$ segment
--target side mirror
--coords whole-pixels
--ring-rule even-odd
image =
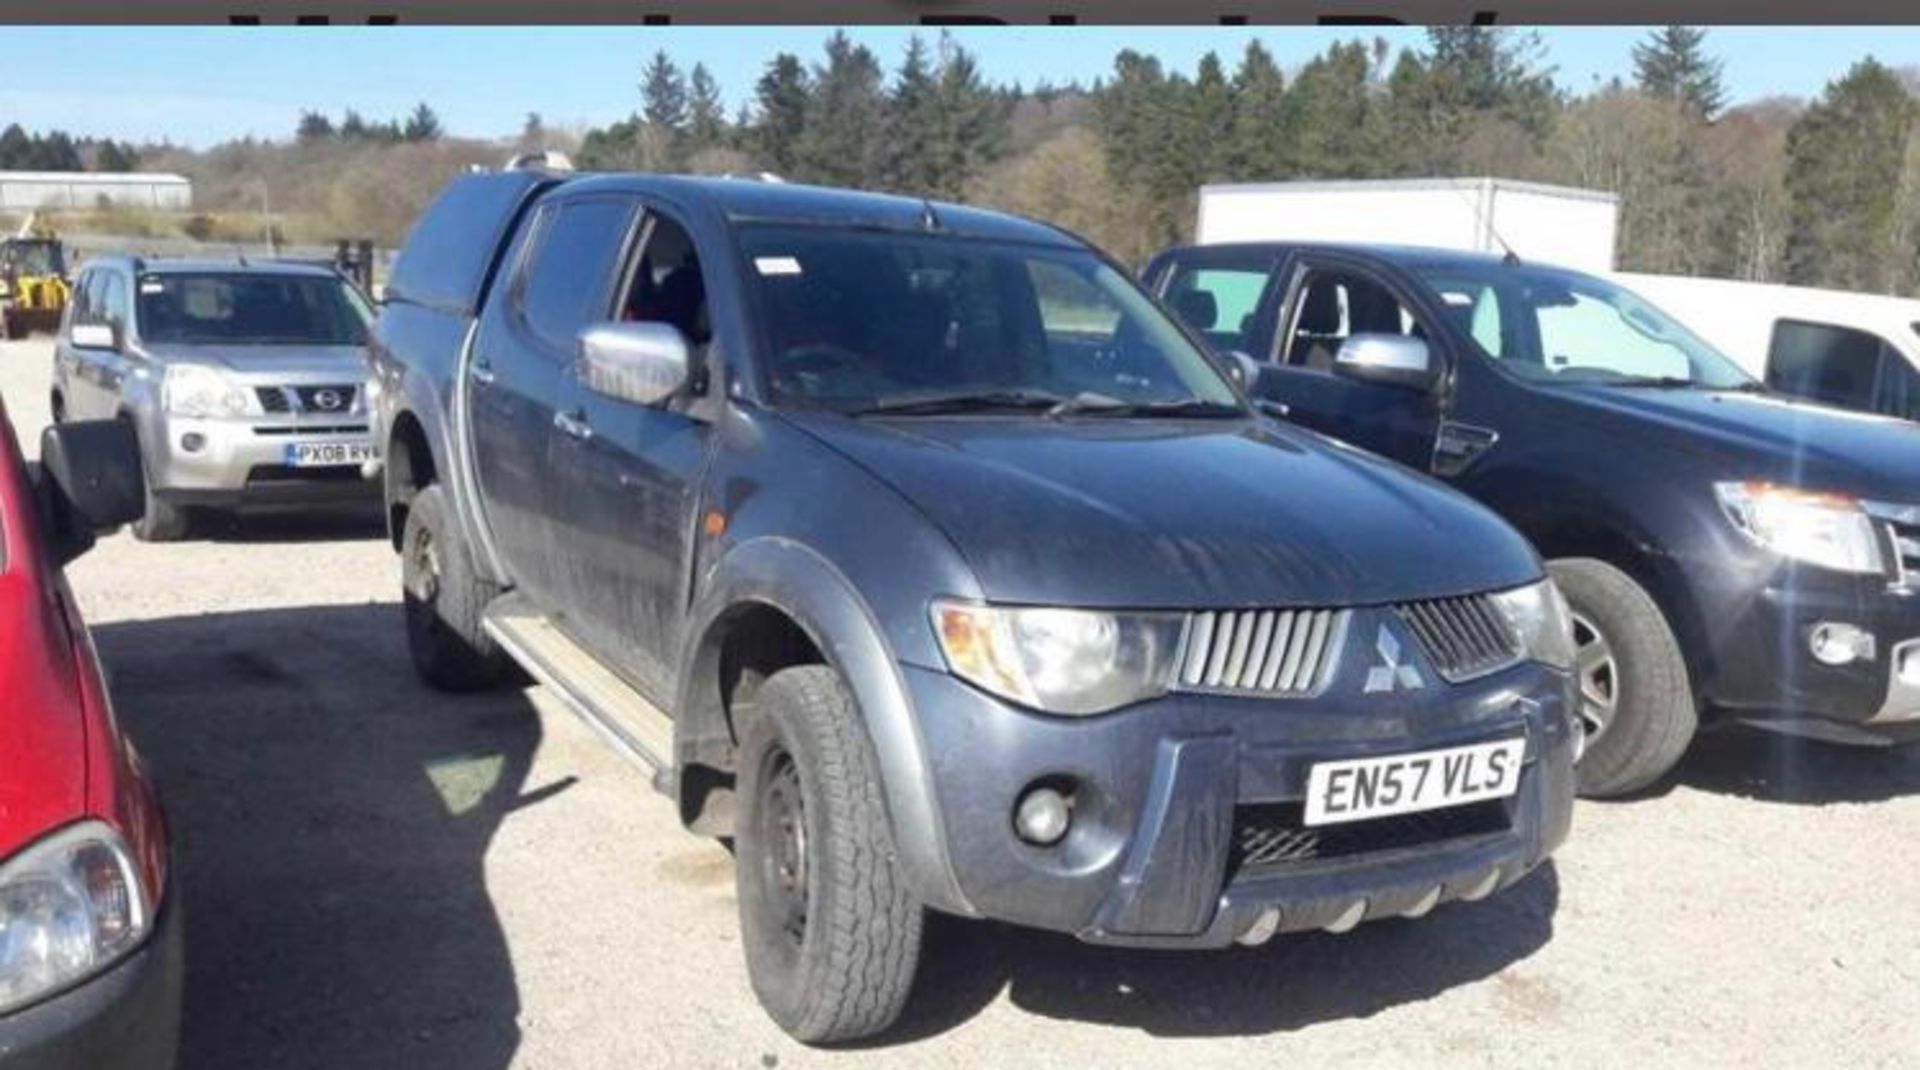
[[[1430,390],[1437,377],[1429,347],[1423,339],[1406,335],[1361,333],[1347,337],[1336,355],[1333,370],[1337,374],[1354,380],[1420,391]]]
[[[668,323],[645,321],[596,324],[580,334],[581,354],[577,367],[582,384],[597,394],[643,406],[653,406],[673,396],[687,385],[691,368],[691,345],[680,329]]]
[[[96,535],[138,519],[145,510],[144,473],[136,434],[131,423],[120,419],[60,424],[48,427],[41,436],[39,468],[43,475],[41,496],[45,510],[48,536],[58,562],[63,565],[90,548]]]
[[[1228,374],[1244,389],[1250,391],[1254,389],[1261,375],[1261,364],[1242,350],[1232,350],[1224,352],[1223,357],[1226,361]]]
[[[78,348],[106,350],[117,350],[121,347],[118,333],[113,327],[103,324],[80,324],[72,327],[70,333],[71,344]]]

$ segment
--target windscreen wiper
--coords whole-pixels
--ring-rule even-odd
[[[1144,402],[1130,402],[1095,393],[1083,393],[1061,402],[1048,411],[1049,416],[1073,415],[1190,417],[1207,418],[1239,417],[1247,414],[1239,406],[1197,398]]]
[[[852,410],[851,415],[934,415],[956,413],[1001,411],[1050,411],[1069,400],[1060,395],[1043,391],[1009,390],[990,390],[911,395],[877,399],[872,405]]]

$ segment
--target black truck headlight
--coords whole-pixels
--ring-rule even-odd
[[[111,966],[143,941],[152,925],[152,903],[121,834],[99,821],[84,821],[37,841],[0,866],[0,1013],[6,1013],[64,989]]]
[[[1571,670],[1575,661],[1575,647],[1570,612],[1563,596],[1550,578],[1531,585],[1493,594],[1489,598],[1506,620],[1527,658],[1564,670]]]
[[[1878,574],[1885,570],[1881,546],[1872,521],[1859,500],[1847,495],[1813,492],[1792,487],[1761,482],[1722,482],[1714,485],[1721,506],[1735,527],[1759,544],[1783,556],[1822,567],[1850,573]]]
[[[1101,713],[1166,693],[1172,681],[1185,622],[1185,615],[1172,613],[1118,613],[1076,609],[994,606],[939,600],[931,607],[935,632],[948,665],[955,674],[989,692],[1025,706],[1055,714],[1082,715]]]

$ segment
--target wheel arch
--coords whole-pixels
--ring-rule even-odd
[[[440,468],[423,423],[411,409],[401,409],[393,416],[384,449],[385,497],[389,539],[395,550],[399,550],[411,501],[423,489],[439,481]]]
[[[740,701],[741,668],[755,671],[817,662],[834,668],[850,692],[875,755],[902,868],[924,903],[953,913],[973,914],[952,870],[925,743],[919,732],[904,680],[872,612],[840,571],[815,551],[790,540],[768,537],[737,545],[712,569],[694,613],[680,662],[675,741],[678,793],[683,821],[702,832],[725,826],[731,815],[731,791]]]

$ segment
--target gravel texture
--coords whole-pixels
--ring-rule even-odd
[[[183,1068],[566,1068],[839,1066],[1179,1068],[1407,1064],[1430,1066],[1920,1066],[1920,749],[1862,752],[1730,731],[1701,739],[1673,783],[1635,802],[1580,805],[1572,838],[1555,862],[1501,897],[1333,936],[1284,937],[1262,949],[1199,954],[1123,952],[998,925],[935,919],[919,987],[894,1035],[852,1051],[812,1052],[784,1038],[757,1009],[742,971],[729,854],[679,828],[671,805],[537,688],[453,699],[417,684],[402,651],[396,561],[375,523],[350,518],[250,518],[190,544],[149,546],[115,535],[69,571],[112,678],[119,714],[157,776],[176,834],[176,888],[186,907],[189,966]],[[49,345],[0,343],[0,389],[24,440],[44,422]]]

